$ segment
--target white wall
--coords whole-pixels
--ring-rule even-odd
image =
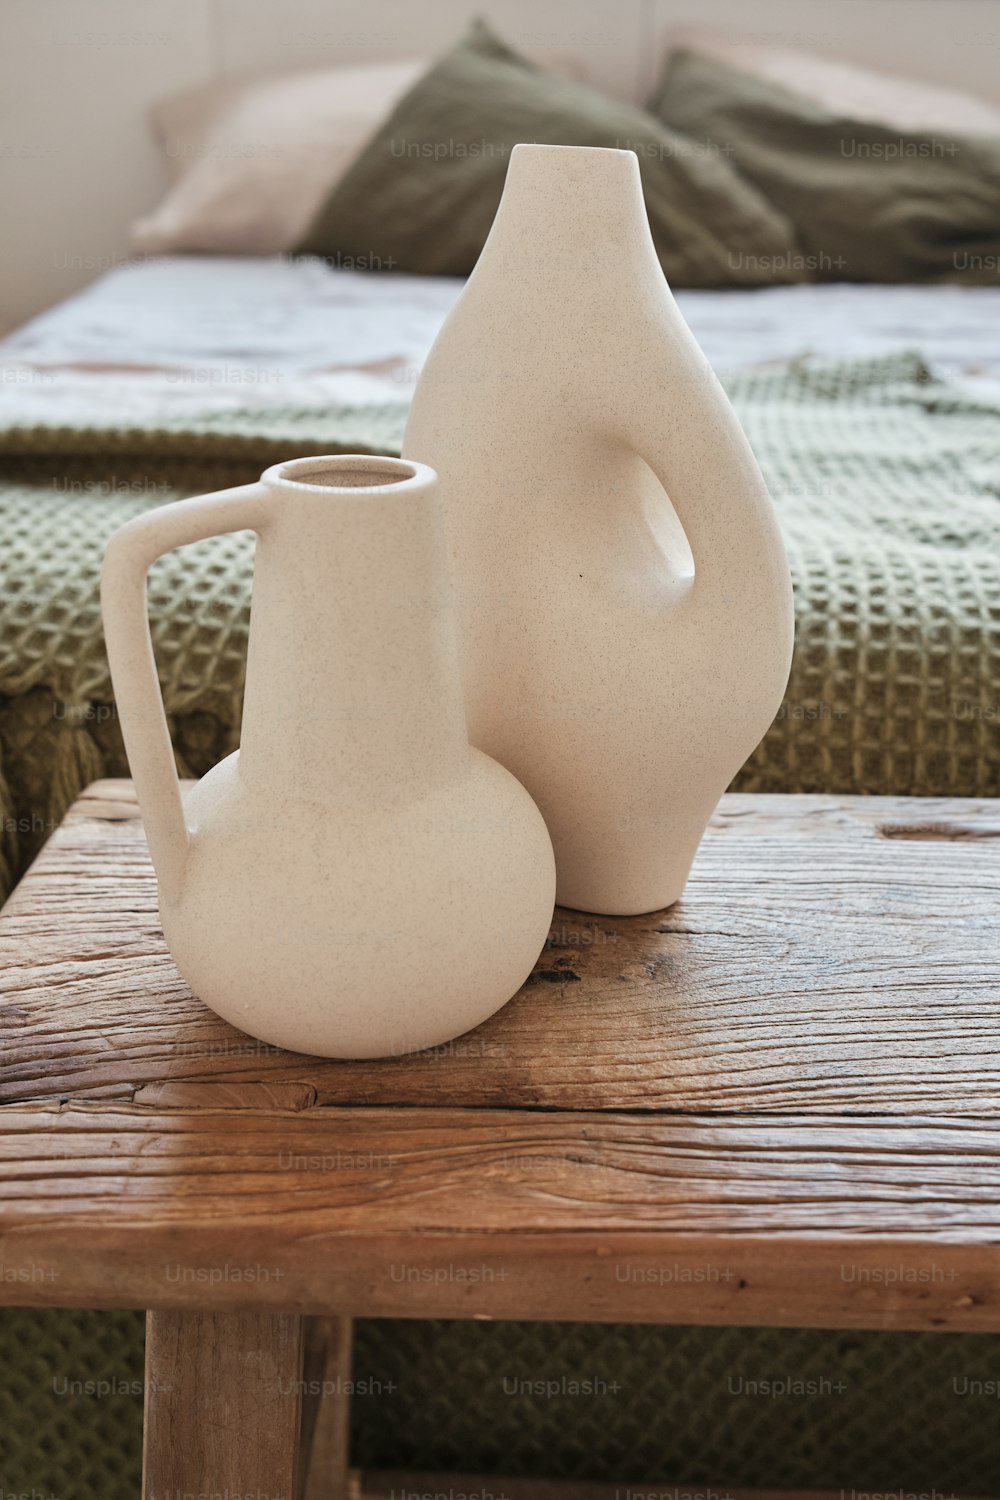
[[[212,72],[206,0],[0,0],[0,324],[9,325],[81,286],[125,251],[127,223],[135,213],[154,204],[162,186],[160,162],[142,116],[149,101],[160,94],[207,79]]]
[[[623,96],[641,100],[654,78],[671,24],[723,25],[744,37],[802,46],[968,88],[995,99],[1000,95],[1000,0],[39,0],[37,0],[0,0],[0,328],[10,326],[80,287],[127,254],[127,224],[155,203],[164,185],[163,170],[145,120],[146,107],[159,96],[219,76],[327,62],[431,55],[449,45],[472,14],[485,13],[512,43],[531,54],[573,60],[584,79]]]

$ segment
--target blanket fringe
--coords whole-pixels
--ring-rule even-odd
[[[64,704],[61,713],[61,731],[55,739],[47,819],[50,827],[56,828],[68,809],[90,783],[105,775],[104,755],[86,727],[91,710],[90,703]]]
[[[0,746],[0,904],[5,900],[18,877],[19,850],[16,832],[16,820],[12,792],[3,771],[2,748]]]

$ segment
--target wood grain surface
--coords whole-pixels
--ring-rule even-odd
[[[116,1104],[8,1105],[0,1138],[0,1248],[6,1301],[36,1304],[273,1310],[365,1316],[542,1318],[664,1322],[1000,1330],[1000,1142],[992,1125],[976,1121],[819,1119],[479,1110],[312,1108],[301,1111],[166,1111]]]
[[[223,1477],[228,1496],[266,1496],[268,1500],[296,1500],[302,1361],[302,1331],[300,1318],[270,1313],[153,1312],[147,1318],[142,1500],[176,1500],[180,1497],[205,1495],[206,1478]]]
[[[300,1500],[346,1500],[358,1486],[349,1469],[350,1427],[350,1388],[352,1357],[352,1319],[317,1317],[303,1319],[303,1417],[300,1454]]]
[[[523,991],[488,1024],[444,1047],[412,1057],[348,1064],[269,1049],[213,1016],[192,994],[167,955],[157,919],[155,884],[130,783],[104,781],[84,795],[0,915],[0,1100],[114,1099],[153,1107],[305,1108],[332,1104],[881,1115],[912,1113],[996,1117],[1000,1095],[1000,823],[995,803],[966,800],[727,796],[706,837],[685,896],[673,909],[646,917],[605,919],[557,910],[548,945]]]

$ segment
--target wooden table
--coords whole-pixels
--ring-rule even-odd
[[[95,784],[70,812],[0,917],[0,1249],[7,1302],[148,1309],[145,1496],[214,1489],[282,1496],[347,1493],[345,1400],[302,1403],[302,1363],[340,1388],[348,1372],[350,1316],[563,1319],[907,1329],[1000,1330],[1000,812],[990,802],[730,796],[722,802],[683,900],[668,911],[631,920],[558,912],[548,946],[521,995],[479,1031],[428,1054],[376,1063],[319,1060],[268,1049],[205,1011],[172,967],[157,925],[155,885],[130,783]],[[389,1493],[399,1476],[369,1476],[365,1494]],[[553,1492],[510,1484],[510,1496]]]

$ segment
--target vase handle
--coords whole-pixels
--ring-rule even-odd
[[[235,530],[262,530],[271,492],[266,484],[258,482],[153,508],[133,518],[112,535],[105,552],[101,578],[101,603],[108,659],[125,748],[138,796],[148,843],[163,898],[171,903],[179,895],[189,842],[173,754],[153,651],[147,608],[146,583],[149,568],[158,557],[176,547]]]
[[[649,386],[663,393],[663,419],[651,424],[646,407],[633,400],[621,423],[623,441],[638,453],[662,485],[685,533],[694,563],[694,593],[704,602],[718,603],[736,612],[749,597],[758,597],[764,578],[769,595],[788,592],[788,569],[781,534],[764,480],[749,442],[722,385],[674,306],[670,321],[664,323],[657,366],[642,373]],[[670,402],[671,391],[681,391],[683,399]]]

